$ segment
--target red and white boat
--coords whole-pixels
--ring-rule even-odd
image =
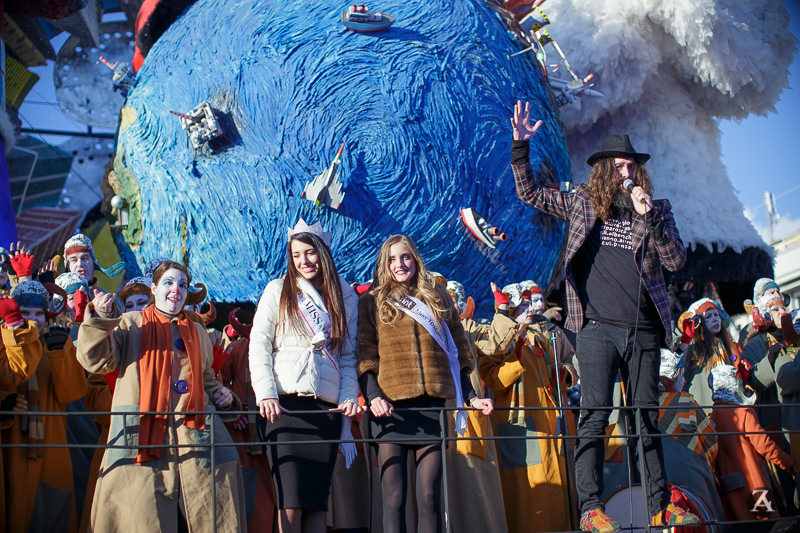
[[[351,6],[341,14],[341,23],[350,30],[357,32],[364,33],[381,31],[390,27],[395,20],[392,16],[380,12],[368,10],[365,4]]]

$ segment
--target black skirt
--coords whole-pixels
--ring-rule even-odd
[[[268,444],[266,452],[275,485],[277,505],[278,509],[300,508],[318,511],[327,511],[329,492],[338,449],[338,443],[312,443],[306,444]],[[314,398],[294,395],[281,395],[279,399],[281,407],[293,411],[319,411],[313,414],[298,414],[283,412],[275,423],[270,423],[259,417],[261,438],[267,442],[310,441],[334,440],[339,439],[342,425],[342,414],[327,411],[337,406]]]
[[[437,409],[421,411],[406,411],[405,408],[441,408],[445,406],[446,400],[427,396],[423,396],[406,400],[391,401],[394,411],[390,417],[378,417],[370,416],[370,428],[371,438],[412,446],[422,446],[441,442],[442,430],[440,422],[440,411]],[[445,424],[447,417],[447,413],[445,413]]]

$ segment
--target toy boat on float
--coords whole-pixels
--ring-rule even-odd
[[[500,232],[496,226],[491,226],[485,218],[472,208],[466,208],[460,210],[461,217],[462,221],[476,238],[491,248],[496,248],[497,243],[506,239],[506,234]]]
[[[364,4],[351,6],[341,14],[341,23],[350,30],[357,32],[364,33],[381,31],[388,28],[395,21],[394,17],[380,12],[368,10]]]

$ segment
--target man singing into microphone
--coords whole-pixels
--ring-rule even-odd
[[[530,126],[529,106],[517,101],[512,119],[513,137],[511,154],[517,194],[522,201],[546,213],[570,222],[565,256],[567,311],[566,327],[577,333],[577,353],[581,380],[581,405],[575,461],[582,530],[595,532],[618,531],[621,525],[606,515],[601,497],[603,482],[604,436],[610,412],[594,408],[611,406],[613,386],[619,369],[625,386],[627,405],[654,406],[642,412],[642,426],[645,473],[643,483],[653,526],[699,524],[698,517],[671,504],[664,473],[661,439],[650,435],[659,433],[657,419],[660,346],[672,328],[665,284],[661,266],[675,272],[685,264],[686,254],[667,200],[651,200],[652,184],[643,165],[651,156],[635,151],[627,135],[608,135],[600,150],[588,159],[591,170],[587,181],[568,193],[546,187],[532,169],[529,159],[529,142],[541,125],[541,120]]]

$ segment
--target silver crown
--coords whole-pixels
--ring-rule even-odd
[[[287,228],[288,232],[288,236],[289,240],[293,235],[300,233],[311,233],[319,237],[329,248],[331,243],[331,233],[327,232],[324,232],[323,228],[320,222],[317,222],[309,226],[301,216],[294,228]]]

